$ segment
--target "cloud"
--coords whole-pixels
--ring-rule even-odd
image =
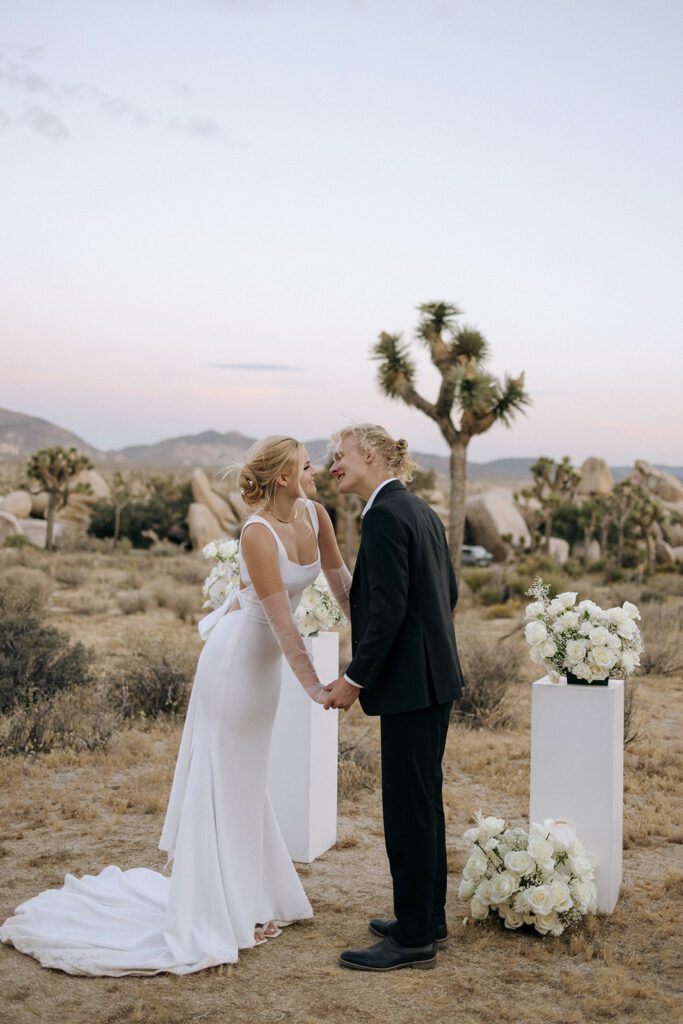
[[[213,119],[201,116],[178,117],[161,113],[151,113],[128,99],[105,91],[96,86],[80,82],[52,79],[35,71],[28,63],[41,55],[41,51],[34,47],[12,47],[19,59],[7,53],[10,48],[5,47],[5,54],[0,48],[0,81],[29,97],[46,96],[58,101],[81,101],[96,107],[105,116],[126,121],[138,127],[160,127],[165,130],[182,133],[194,138],[205,139],[227,139],[227,133],[221,124]],[[65,123],[58,114],[49,112],[39,107],[31,107],[18,116],[10,116],[7,112],[0,120],[0,128],[26,123],[39,133],[55,141],[67,139],[70,135]]]
[[[64,141],[69,138],[69,133],[64,123],[57,115],[38,106],[34,106],[27,110],[20,121],[28,124],[36,133],[54,141]]]
[[[277,372],[301,372],[303,368],[296,366],[281,364],[257,363],[219,363],[215,364],[210,364],[211,368],[236,370]]]

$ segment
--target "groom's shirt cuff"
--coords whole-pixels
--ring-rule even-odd
[[[355,682],[351,679],[349,677],[346,673],[343,678],[349,683],[355,687],[359,689],[364,688],[361,686],[362,685]]]

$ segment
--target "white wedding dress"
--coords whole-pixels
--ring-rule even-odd
[[[173,861],[171,878],[146,868],[121,869],[110,864],[97,876],[66,876],[62,889],[45,891],[23,903],[0,929],[0,940],[38,959],[42,965],[74,974],[105,975],[172,973],[185,974],[238,960],[238,950],[255,946],[254,925],[271,921],[283,924],[312,917],[313,913],[282,838],[266,789],[271,734],[278,704],[282,672],[282,654],[240,555],[241,576],[247,587],[239,592],[239,610],[210,616],[216,620],[199,659],[179,751],[167,812],[159,846]],[[301,593],[320,572],[320,556],[308,566],[291,562],[277,533],[265,520],[253,515],[247,522],[263,522],[276,538],[282,579],[294,612]],[[314,504],[306,503],[317,536],[318,524]]]

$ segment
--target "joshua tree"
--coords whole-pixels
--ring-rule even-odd
[[[122,512],[130,503],[141,495],[144,489],[139,483],[127,478],[120,472],[116,471],[113,477],[111,492],[111,503],[114,513],[114,518],[112,550],[116,549],[120,536]]]
[[[544,551],[549,551],[554,512],[561,504],[573,502],[580,479],[580,473],[572,466],[569,456],[564,456],[560,463],[547,456],[541,456],[531,467],[533,482],[532,487],[522,490],[521,494],[524,498],[535,500],[538,504],[538,515],[536,519],[536,530],[542,523],[544,530]]]
[[[72,490],[83,492],[91,490],[89,485],[79,484],[73,487],[74,479],[82,470],[93,468],[89,457],[78,453],[75,447],[65,448],[61,446],[39,450],[30,457],[27,468],[27,476],[40,484],[39,490],[45,490],[48,494],[46,545],[48,551],[54,551],[54,525],[56,512],[65,505]]]
[[[524,386],[524,374],[514,377],[506,375],[502,383],[484,369],[490,347],[479,330],[456,322],[463,312],[455,305],[445,302],[430,302],[419,305],[420,318],[417,329],[417,338],[426,348],[442,379],[436,401],[430,402],[415,389],[416,366],[401,335],[382,332],[372,350],[373,358],[379,361],[379,385],[387,397],[399,399],[429,416],[438,426],[450,449],[450,491],[448,539],[455,571],[459,571],[465,521],[466,464],[468,446],[473,436],[484,433],[497,422],[510,427],[513,418],[531,402]]]

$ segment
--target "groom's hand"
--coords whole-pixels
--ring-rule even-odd
[[[359,688],[352,685],[342,676],[325,687],[328,692],[328,696],[323,705],[325,710],[332,708],[348,710],[359,696]]]

